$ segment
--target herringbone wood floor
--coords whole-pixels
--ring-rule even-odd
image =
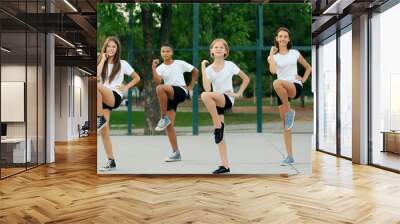
[[[56,163],[40,167],[7,179],[0,181],[0,223],[172,223],[325,223],[400,223],[400,175],[371,167],[354,165],[347,161],[317,152],[313,154],[313,172],[311,176],[301,175],[288,177],[276,176],[156,176],[97,176],[96,171],[96,136],[65,144],[57,144]]]

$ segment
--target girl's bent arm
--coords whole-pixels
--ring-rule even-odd
[[[305,68],[305,72],[303,77],[302,79],[302,83],[305,83],[307,80],[310,74],[311,74],[312,68],[309,63],[305,60],[303,56],[302,57],[301,53],[298,59],[298,62]]]
[[[211,85],[210,81],[206,76],[206,63],[208,63],[208,61],[204,60],[203,60],[201,64],[202,70],[202,77],[203,87],[205,92],[210,92],[211,90]]]
[[[106,80],[100,80],[102,79],[101,75],[106,59],[105,53],[102,54],[98,57],[102,57],[101,58],[98,64],[97,65],[97,78],[98,82],[102,82]]]
[[[276,70],[277,66],[276,63],[273,57],[273,55],[269,55],[267,60],[268,60],[269,65],[269,69],[271,73],[272,74],[276,74],[277,72],[277,68]]]
[[[159,61],[158,59],[154,59],[152,65],[152,72],[153,80],[155,81],[156,85],[162,84],[161,83],[161,79],[157,71],[156,70],[158,63],[159,65]]]
[[[127,87],[128,89],[133,87],[137,85],[140,81],[141,78],[140,77],[136,72],[132,72],[131,76],[132,78],[132,79],[127,85]]]
[[[249,83],[250,79],[249,78],[244,72],[240,70],[239,75],[239,76],[242,80],[242,82],[239,89],[238,93],[241,97],[242,96],[244,91],[247,87]]]
[[[189,84],[188,89],[192,90],[198,79],[198,73],[199,73],[197,68],[193,68],[192,72],[191,70],[192,75],[192,79],[190,85]]]

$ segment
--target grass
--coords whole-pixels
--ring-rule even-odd
[[[243,113],[226,113],[225,118],[226,122],[230,124],[256,124],[256,103],[254,102],[254,98],[243,98],[235,100],[235,107],[252,107],[251,112]],[[113,128],[127,128],[127,111],[113,111],[111,115],[111,124]],[[179,112],[178,110],[176,118],[175,126],[184,127],[192,127],[192,112]],[[132,114],[132,120],[133,128],[144,128],[144,111],[133,111]],[[210,116],[208,112],[199,112],[199,125],[202,126],[212,125],[212,121]],[[278,112],[268,112],[263,114],[263,122],[280,121],[280,117]],[[263,99],[263,106],[272,107],[277,107],[274,97],[271,102],[271,97],[267,97]],[[305,101],[305,108],[313,108],[313,99],[306,96]],[[179,108],[184,108],[187,110],[191,108],[192,102],[188,100],[179,105]],[[292,100],[291,105],[295,107],[299,107],[302,101],[298,100]],[[203,104],[200,99],[199,103],[199,107],[204,110],[205,109]]]
[[[241,99],[236,99],[234,105],[236,107],[240,107],[244,106],[249,107],[253,106],[256,107],[256,103],[254,98],[243,98]],[[264,106],[271,107],[278,107],[275,96],[271,99],[270,97],[264,97],[262,101],[262,105]],[[313,99],[309,97],[305,97],[305,107],[313,107]],[[301,106],[301,102],[300,98],[295,100],[291,100],[291,105],[297,107]],[[181,107],[191,107],[192,103],[191,101],[186,101],[179,105]],[[199,99],[199,105],[200,107],[204,107],[203,103]]]
[[[246,106],[256,106],[256,102],[255,102],[254,98],[244,98],[236,100],[235,101],[235,107]],[[278,106],[276,100],[275,96],[274,98],[273,96],[272,101],[270,97],[266,97],[268,98],[263,98],[262,103],[263,106],[277,107]],[[305,98],[305,107],[313,107],[313,100],[308,98]],[[301,106],[301,100],[299,99],[295,99],[297,100],[291,100],[291,105],[294,106]]]
[[[230,124],[241,124],[256,123],[256,113],[227,113],[225,116],[225,120]],[[118,126],[122,128],[126,127],[128,122],[127,111],[113,111],[111,115],[110,124],[115,127]],[[175,126],[186,127],[192,126],[192,112],[178,112],[176,117]],[[132,113],[132,122],[134,128],[144,128],[144,111],[136,111]],[[199,125],[201,126],[212,125],[212,121],[209,113],[205,112],[199,112]],[[280,121],[279,113],[263,113],[263,122],[274,121]]]

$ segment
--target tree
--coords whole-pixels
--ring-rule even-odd
[[[122,42],[121,36],[125,36],[127,28],[128,28],[127,23],[123,15],[116,4],[109,4],[99,3],[97,7],[97,46],[99,51],[103,44],[103,43],[107,36],[119,36]]]
[[[155,128],[157,120],[160,118],[159,108],[155,90],[155,84],[152,78],[152,73],[151,66],[153,58],[153,52],[151,51],[144,51],[144,65],[143,63],[144,72],[143,79],[145,95],[144,103],[145,117],[145,128],[144,133],[147,135],[151,135],[155,134],[154,128]],[[153,10],[151,6],[147,5],[142,5],[141,10],[142,27],[143,33],[144,45],[145,49],[149,49],[153,49],[153,40],[152,36],[153,34],[152,29],[152,25],[153,17],[152,19]]]
[[[159,44],[169,41],[175,48],[175,57],[187,61],[192,61],[192,4],[118,3],[113,4],[98,4],[98,43],[102,42],[107,35],[116,35],[120,38],[122,46],[127,46],[128,35],[134,39],[133,49],[122,48],[122,58],[127,59],[128,51],[133,52],[134,57],[133,66],[143,78],[138,88],[144,92],[145,128],[145,134],[153,134],[153,128],[160,116],[158,103],[155,92],[155,88],[151,73],[151,61],[158,56]],[[227,40],[230,46],[237,46],[256,45],[256,4],[237,4],[203,3],[200,8],[200,46],[208,46],[200,49],[200,59],[210,59],[208,47],[212,40],[216,38],[223,38]],[[275,30],[280,26],[287,26],[291,31],[294,45],[300,45],[311,46],[311,6],[307,4],[264,4],[264,46],[271,46]],[[252,77],[251,82],[243,95],[250,97],[254,96],[256,62],[255,51],[232,50],[228,59],[238,64],[240,68]],[[270,75],[266,62],[265,66],[266,75],[262,78],[264,96],[274,96],[272,81],[277,77]],[[133,8],[133,27],[129,27],[127,17],[128,8]],[[304,95],[311,95],[311,82],[307,82],[304,86]],[[311,51],[301,51],[304,57],[311,63]],[[241,82],[236,77],[233,81],[235,87]],[[269,49],[262,53],[264,63]],[[198,84],[201,88],[201,77]],[[303,71],[299,66],[300,75]]]
[[[164,43],[168,43],[170,42],[171,32],[171,27],[172,9],[172,5],[170,4],[162,4],[161,7],[162,7],[161,14],[161,25],[159,34],[160,38],[160,44]]]

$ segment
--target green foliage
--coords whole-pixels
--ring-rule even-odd
[[[264,41],[265,45],[272,45],[274,40],[275,32],[278,28],[282,26],[287,28],[290,30],[292,38],[291,38],[293,46],[300,45],[311,46],[312,37],[311,34],[311,23],[312,17],[310,4],[265,4],[264,7]]]
[[[243,94],[247,97],[252,97],[255,93],[256,53],[252,51],[245,51],[235,48],[239,46],[256,46],[256,20],[257,4],[227,4],[205,3],[200,5],[200,33],[199,42],[201,47],[199,61],[206,59],[211,61],[208,50],[210,42],[217,38],[225,38],[232,49],[230,55],[227,59],[236,63],[251,79],[249,86]],[[97,33],[98,48],[100,48],[105,38],[110,35],[116,35],[120,38],[122,46],[122,58],[127,60],[129,52],[133,53],[133,60],[129,62],[142,76],[151,74],[143,74],[143,67],[148,65],[143,64],[142,56],[145,50],[153,50],[155,57],[160,58],[159,54],[160,34],[160,27],[162,4],[115,3],[115,4],[99,3],[98,8],[98,15],[97,19],[98,27]],[[273,42],[275,31],[279,26],[285,26],[291,31],[293,46],[309,46],[308,50],[300,51],[306,60],[311,64],[311,4],[272,4],[264,4],[264,38],[263,42],[267,48],[262,52],[263,70],[262,82],[264,97],[273,94],[272,81],[277,78],[268,72],[266,59],[269,52],[269,47]],[[192,4],[173,4],[172,9],[171,34],[170,42],[175,47],[174,58],[192,63],[192,51],[193,15]],[[154,49],[144,49],[144,44],[142,32],[142,22],[140,16],[140,12],[143,7],[150,7],[154,10],[152,27],[153,33],[153,43]],[[309,80],[305,85],[305,95],[311,95],[311,83]],[[133,49],[127,48],[129,36],[133,41]],[[132,26],[129,26],[129,10],[132,10]],[[233,81],[235,86],[240,85],[240,80],[236,76]],[[299,75],[304,73],[303,67],[299,65]],[[186,76],[188,82],[191,76]],[[199,82],[201,87],[201,76]]]
[[[107,36],[118,36],[122,40],[125,35],[126,35],[128,28],[127,20],[124,17],[121,10],[119,10],[119,5],[111,4],[99,3],[97,6],[97,46],[99,51],[103,44],[103,43]]]

